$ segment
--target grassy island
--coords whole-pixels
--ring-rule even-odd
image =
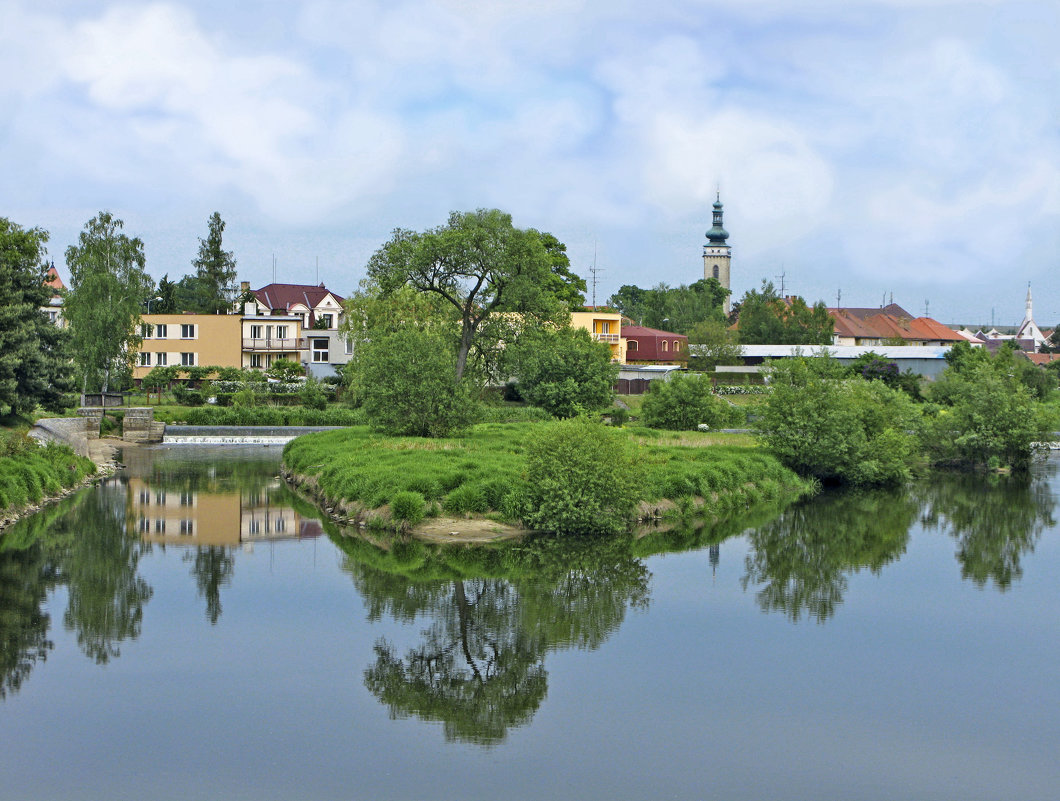
[[[533,454],[542,450],[541,439],[551,429],[566,426],[581,436],[576,423],[480,424],[463,437],[428,438],[384,436],[364,426],[308,435],[290,442],[284,450],[284,471],[289,481],[310,493],[336,519],[398,529],[413,527],[427,518],[485,517],[517,527],[565,531],[572,527],[536,519],[533,525],[526,524],[528,498],[537,509],[553,500],[540,498],[540,473],[534,474]],[[612,458],[593,466],[590,444],[577,471],[586,475],[585,489],[571,490],[580,483],[575,475],[558,482],[566,504],[591,506],[598,495],[612,496],[616,483],[632,511],[621,520],[627,528],[637,521],[667,516],[719,517],[764,502],[787,502],[813,491],[815,483],[800,478],[761,448],[718,444],[718,435],[696,432],[662,432],[645,429],[610,429],[588,422],[581,427],[588,433],[606,432],[610,447],[617,447],[629,462],[630,473],[615,470]]]

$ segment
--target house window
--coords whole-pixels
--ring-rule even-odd
[[[333,314],[322,314],[317,316],[317,318],[322,326],[327,329],[331,329],[333,326]]]
[[[155,495],[155,504],[164,506],[166,503],[166,491],[158,491]]]
[[[160,352],[156,354],[156,365],[161,366],[166,366],[168,362],[168,354],[164,352]]]
[[[189,491],[182,491],[180,495],[180,506],[194,506],[194,500],[195,494]]]
[[[152,338],[154,330],[154,326],[150,324],[141,324],[140,328],[140,332],[141,338],[145,339]]]
[[[329,339],[314,339],[312,342],[312,361],[315,363],[327,363],[329,360]]]
[[[669,343],[665,340],[661,340],[661,351],[664,352],[668,352],[669,347]]]
[[[347,338],[345,341],[345,351],[346,355],[352,355],[353,351],[354,344],[352,338]]]
[[[157,324],[154,328],[154,338],[163,339],[167,338],[167,324]]]
[[[680,341],[674,341],[673,345],[673,349],[675,353],[680,351]]]
[[[160,534],[165,533],[166,529],[166,523],[165,519],[156,519],[154,522],[154,529],[156,534]]]
[[[286,529],[285,519],[281,517],[276,519],[274,523],[274,528],[276,532],[284,532]]]
[[[150,366],[151,360],[151,354],[148,352],[141,352],[139,355],[139,366]]]
[[[283,339],[287,338],[287,334],[288,326],[284,325],[278,325],[276,328],[276,335],[278,339]]]
[[[250,367],[260,369],[262,366],[262,358],[260,354],[251,354],[250,359]]]
[[[255,535],[260,533],[260,521],[254,520],[250,521],[249,528],[249,533]]]
[[[196,363],[196,353],[181,352],[181,366],[194,366]]]
[[[637,340],[628,340],[627,347],[628,351],[636,352],[639,348],[639,344]]]
[[[196,326],[193,324],[181,324],[181,339],[191,339],[195,338],[195,330]]]
[[[145,517],[139,517],[139,533],[145,534],[150,532],[150,521]]]
[[[180,522],[180,529],[179,533],[182,535],[189,536],[194,534],[194,521],[190,519],[182,519]]]
[[[251,325],[250,330],[250,335],[251,339],[262,339],[262,325]]]
[[[139,494],[139,504],[145,506],[150,505],[150,490],[142,489]]]

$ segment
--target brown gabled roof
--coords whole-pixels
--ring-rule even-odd
[[[1025,352],[1021,354],[1038,366],[1043,366],[1056,361],[1060,361],[1060,354],[1056,353],[1027,353]]]
[[[50,288],[57,291],[66,289],[55,267],[51,266],[48,270],[45,277],[44,284]]]
[[[272,310],[282,310],[287,311],[293,305],[302,304],[312,310],[322,301],[327,294],[331,294],[339,303],[343,303],[344,298],[326,288],[323,283],[316,285],[286,284],[273,283],[252,292],[260,304]]]
[[[834,308],[828,310],[834,320],[836,336],[866,339],[899,339],[905,341],[935,340],[944,341],[960,341],[964,338],[947,327],[928,317],[913,318],[895,303],[881,309],[860,309]]]
[[[687,336],[671,332],[642,326],[630,325],[623,325],[621,329],[621,336],[626,337],[635,337],[656,336],[670,338],[679,338],[687,340]]]

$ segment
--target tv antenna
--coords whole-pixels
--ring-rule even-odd
[[[930,317],[929,308],[929,300],[925,298],[925,311],[924,316],[926,317]]]
[[[786,276],[786,271],[784,270],[782,264],[782,273],[774,277],[780,280],[780,297],[782,298],[786,297],[786,286],[785,282]]]
[[[841,306],[841,300],[842,294],[841,287],[840,287],[838,288],[837,289],[837,309],[842,307]]]
[[[592,304],[595,311],[595,309],[597,304],[596,299],[597,277],[598,273],[603,272],[605,268],[597,268],[597,245],[594,240],[594,255],[593,266],[589,269],[592,276]]]

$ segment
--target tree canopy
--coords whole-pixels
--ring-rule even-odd
[[[724,304],[731,291],[722,286],[716,278],[698,280],[691,284],[674,287],[661,283],[650,289],[627,285],[622,286],[608,301],[609,305],[638,324],[682,334],[688,334],[696,324],[709,320],[724,322]]]
[[[810,308],[802,297],[780,298],[771,282],[762,281],[761,290],[749,290],[740,301],[738,332],[741,344],[786,344],[823,345],[833,343],[834,321],[823,302],[819,301]]]
[[[224,251],[222,239],[225,224],[219,213],[215,211],[208,220],[208,236],[204,239],[200,238],[199,252],[197,257],[192,263],[196,270],[196,277],[199,288],[198,308],[193,310],[203,313],[228,313],[235,299],[236,293],[236,264],[232,251]]]
[[[66,261],[71,273],[71,286],[64,305],[64,314],[70,325],[74,360],[80,371],[84,390],[108,389],[114,371],[128,370],[140,341],[136,325],[146,301],[153,289],[153,282],[146,272],[143,242],[137,237],[130,238],[120,231],[125,223],[104,210],[89,221],[79,236],[78,244],[66,248]]]
[[[514,228],[510,215],[495,209],[480,209],[473,212],[452,212],[446,225],[420,232],[396,228],[391,238],[372,256],[367,269],[368,275],[382,293],[389,294],[404,286],[437,296],[456,313],[459,325],[454,378],[458,382],[463,378],[470,351],[491,319],[502,312],[520,315],[524,318],[551,319],[559,316],[562,306],[549,290],[559,274],[555,271],[558,248],[554,245],[549,253],[539,231]]]
[[[47,268],[44,258],[48,233],[39,229],[25,229],[5,218],[0,218],[0,406],[16,414],[30,411],[38,404],[53,410],[60,408],[63,392],[71,390],[67,360],[67,334],[49,321],[41,309],[49,303],[52,293],[44,284]]]

